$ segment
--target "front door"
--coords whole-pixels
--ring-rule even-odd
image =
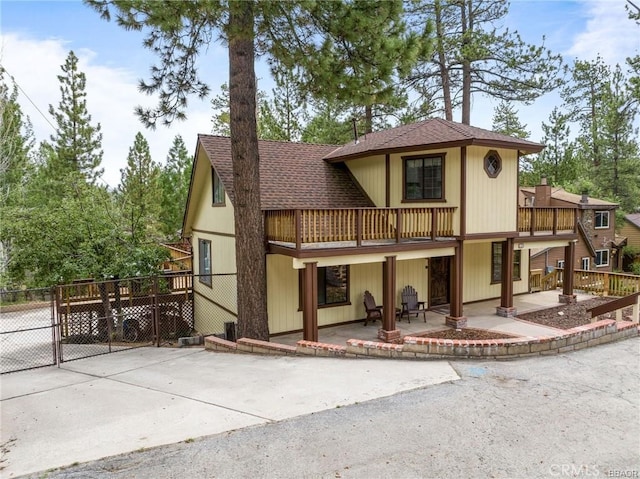
[[[434,257],[429,259],[429,296],[429,309],[440,305],[449,304],[450,300],[449,292],[450,284],[450,257]]]

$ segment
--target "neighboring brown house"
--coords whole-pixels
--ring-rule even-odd
[[[618,204],[590,197],[586,194],[580,195],[570,193],[559,187],[551,187],[543,177],[540,185],[533,187],[522,187],[520,201],[522,206],[531,206],[535,208],[562,207],[575,207],[578,215],[578,238],[576,243],[574,260],[575,268],[583,270],[612,271],[618,268],[617,257],[620,247],[615,232],[615,214]],[[553,267],[564,268],[564,248],[543,247],[530,250],[530,266],[531,270],[541,269],[548,273]]]

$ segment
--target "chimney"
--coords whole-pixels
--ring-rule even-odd
[[[540,183],[540,184],[535,186],[535,205],[542,207],[547,207],[551,206],[551,186],[547,184],[547,177],[542,177]]]
[[[580,203],[583,204],[588,204],[589,200],[588,194],[587,192],[583,192],[581,198]]]

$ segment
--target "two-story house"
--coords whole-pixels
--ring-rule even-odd
[[[463,303],[496,298],[497,315],[514,315],[513,295],[528,292],[529,248],[565,247],[565,269],[572,271],[577,232],[575,207],[519,207],[518,156],[541,151],[543,145],[440,119],[433,119],[370,134],[343,146],[260,141],[261,206],[264,214],[268,320],[271,335],[302,330],[304,339],[318,340],[318,327],[364,320],[363,292],[369,290],[383,306],[383,322],[378,336],[384,341],[398,341],[400,334],[395,313],[403,286],[412,285],[430,308],[448,305],[447,324],[458,327],[466,324]],[[236,319],[235,265],[233,191],[230,138],[199,134],[183,231],[192,241],[194,256],[195,327],[200,332],[221,333],[225,323]],[[566,281],[560,300],[570,301],[574,298],[571,281]]]
[[[617,243],[615,229],[615,214],[618,204],[590,197],[585,194],[579,195],[568,192],[560,187],[551,187],[543,177],[540,185],[521,188],[521,206],[560,207],[569,207],[576,208],[578,219],[578,238],[576,244],[574,261],[576,269],[612,272],[615,268],[619,248]],[[560,248],[544,248],[537,250],[531,250],[530,268],[548,271],[555,267],[564,269],[564,250]]]

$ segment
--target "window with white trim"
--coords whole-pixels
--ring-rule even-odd
[[[609,211],[595,211],[594,224],[595,229],[604,229],[609,228]]]
[[[558,260],[557,263],[557,268],[561,268],[564,269],[565,265],[565,261],[563,260]]]
[[[596,250],[595,263],[596,267],[608,266],[609,264],[609,250],[607,249],[604,249],[600,250]]]
[[[588,257],[583,257],[581,260],[581,269],[584,270],[589,270],[590,268],[590,258]]]

